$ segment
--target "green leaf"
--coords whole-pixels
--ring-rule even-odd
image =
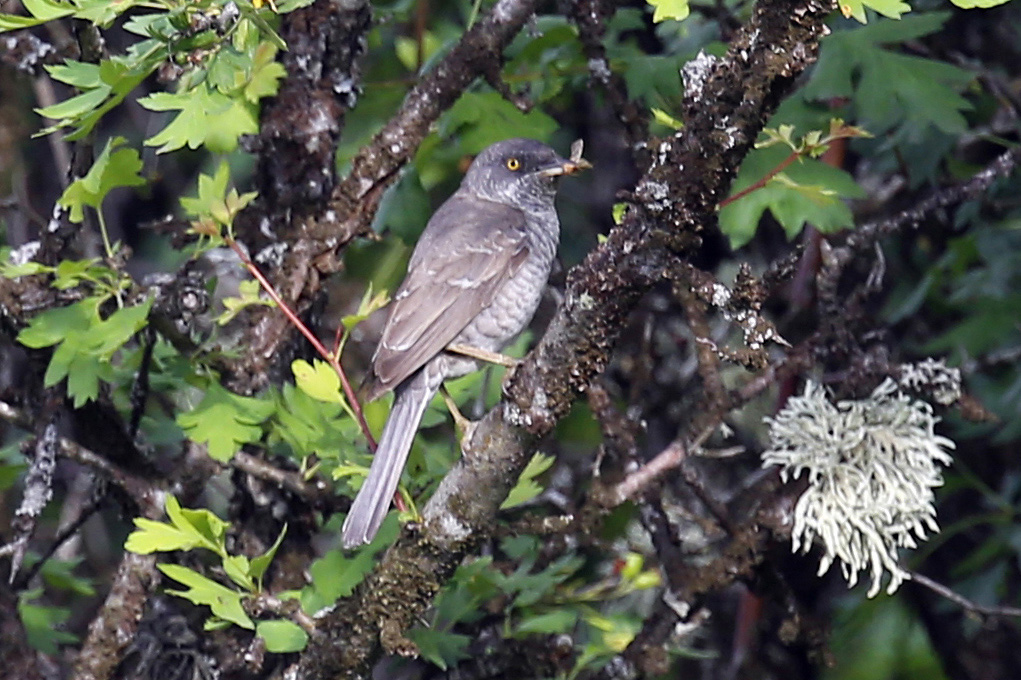
[[[287,531],[287,525],[285,524],[273,545],[263,554],[252,559],[248,571],[251,577],[256,581],[258,590],[262,591],[262,580],[265,573],[272,561],[284,538]]]
[[[28,347],[36,349],[57,344],[65,340],[76,341],[80,335],[87,333],[98,314],[97,307],[99,301],[95,298],[89,298],[64,307],[49,309],[32,318],[28,326],[21,330],[17,337],[18,342]]]
[[[266,650],[273,653],[285,653],[302,651],[307,645],[309,638],[308,634],[298,625],[288,620],[274,620],[260,621],[256,627],[256,634],[265,640]]]
[[[91,132],[102,117],[115,107],[162,63],[170,56],[166,41],[146,40],[132,45],[124,55],[113,57],[102,61],[94,68],[74,62],[65,62],[65,67],[55,67],[60,76],[75,81],[75,86],[89,90],[66,101],[38,110],[41,114],[54,119],[56,123],[38,132],[35,136],[45,135],[64,127],[74,128],[67,136],[68,142],[81,139]],[[102,2],[105,7],[116,3]],[[94,82],[98,72],[99,83]]]
[[[273,413],[274,405],[270,400],[239,396],[228,391],[214,381],[197,407],[191,411],[179,415],[176,420],[190,439],[198,443],[206,443],[211,457],[221,462],[228,462],[241,445],[260,441],[262,432],[261,424]]]
[[[23,0],[23,4],[30,17],[7,14],[0,14],[0,31],[16,30],[31,27],[57,19],[69,16],[75,13],[76,9],[71,3],[56,2],[52,0]]]
[[[261,297],[262,286],[256,279],[241,281],[238,285],[238,296],[223,298],[222,303],[224,307],[224,312],[217,316],[216,321],[219,325],[227,325],[243,310],[252,306],[275,306],[274,300]]]
[[[678,110],[682,92],[681,87],[682,83],[679,71],[683,64],[681,57],[674,55],[648,55],[642,54],[637,56],[617,57],[611,63],[612,70],[623,74],[630,99],[643,100],[647,106],[656,106],[665,110]]]
[[[951,0],[951,2],[959,7],[966,9],[979,8],[989,8],[1004,4],[1011,0]]]
[[[556,120],[536,108],[525,114],[497,93],[492,91],[467,92],[448,110],[439,122],[439,133],[441,137],[457,137],[465,151],[477,152],[497,141],[511,137],[524,136],[547,142],[559,126]]]
[[[166,523],[140,518],[134,520],[137,530],[131,533],[125,543],[125,549],[141,554],[147,554],[160,551],[189,550],[198,547],[204,547],[221,556],[226,555],[225,536],[229,525],[207,509],[187,509],[181,507],[175,496],[167,494],[165,501],[165,510],[170,521]]]
[[[277,47],[268,42],[263,42],[256,49],[253,61],[253,66],[250,78],[244,88],[244,96],[250,103],[256,103],[262,98],[276,95],[279,88],[279,81],[286,75],[286,71],[282,64],[276,61]]]
[[[230,169],[226,160],[222,160],[212,176],[203,173],[199,174],[197,185],[197,197],[182,197],[179,202],[189,217],[199,217],[209,214],[216,202],[222,201],[226,193],[230,175]]]
[[[847,98],[853,111],[852,116],[874,135],[879,136],[895,128],[904,127],[916,137],[929,125],[946,134],[957,136],[968,128],[963,113],[972,107],[959,93],[975,79],[973,73],[949,64],[893,51],[883,47],[887,43],[899,43],[935,32],[948,20],[949,13],[931,13],[910,16],[898,21],[882,20],[861,28],[836,32],[824,42],[812,77],[801,93],[806,100],[827,101],[836,98]]]
[[[136,6],[150,4],[145,0],[118,0],[114,2],[107,0],[76,0],[79,7],[77,17],[105,28],[121,15]]]
[[[354,327],[369,317],[376,311],[386,306],[389,302],[389,296],[386,291],[380,291],[374,295],[373,290],[372,282],[370,281],[355,313],[342,317],[341,322],[347,332],[353,331]]]
[[[471,657],[467,651],[471,638],[465,635],[441,631],[429,628],[414,628],[407,632],[408,637],[417,645],[419,652],[423,658],[444,670],[460,661]]]
[[[45,65],[45,69],[54,79],[83,90],[90,90],[101,86],[100,71],[98,64],[65,59],[63,64],[57,65]]]
[[[208,225],[208,230],[214,233],[219,233],[219,227],[230,227],[235,216],[257,196],[257,192],[248,192],[239,195],[235,188],[227,189],[231,171],[226,160],[222,160],[213,175],[200,174],[198,180],[198,192],[196,197],[182,197],[179,202],[188,215],[198,219],[193,222],[197,231],[200,225]],[[244,297],[244,304],[272,304],[272,302],[259,300],[257,294]],[[258,290],[258,284],[254,282],[241,288],[241,292],[248,291],[253,293]],[[221,323],[227,323],[233,314],[223,315]],[[241,306],[235,304],[233,309],[228,304],[228,311],[236,312]]]
[[[74,644],[79,640],[76,636],[61,629],[70,617],[71,611],[66,608],[31,603],[42,596],[43,588],[27,590],[19,594],[17,607],[27,640],[32,647],[50,655],[58,655],[60,644]]]
[[[184,566],[172,564],[158,564],[157,567],[170,578],[186,586],[187,590],[169,590],[165,592],[184,598],[196,604],[209,606],[213,614],[220,618],[246,629],[254,630],[255,625],[242,606],[244,594],[230,589]]]
[[[664,126],[674,130],[680,130],[684,128],[684,123],[660,108],[653,107],[651,110],[655,121]]]
[[[225,555],[222,559],[222,565],[225,573],[235,584],[249,592],[256,592],[256,587],[255,583],[250,574],[250,566],[248,558],[243,555]]]
[[[54,127],[62,127],[71,124],[74,119],[94,110],[104,102],[112,90],[109,86],[100,84],[98,87],[47,107],[35,109],[36,113],[46,118],[58,121]]]
[[[204,544],[202,538],[193,532],[184,530],[166,523],[142,518],[134,518],[136,529],[127,538],[124,545],[125,550],[139,554],[180,550],[189,550]]]
[[[285,384],[279,396],[271,426],[271,440],[283,440],[291,449],[296,458],[303,458],[312,454],[318,454],[335,460],[344,452],[356,449],[357,425],[347,419],[341,418],[342,408],[338,402],[324,402],[314,399],[293,385]]]
[[[313,562],[309,570],[313,586],[302,593],[302,603],[306,611],[317,611],[323,607],[331,605],[341,598],[349,596],[355,588],[376,565],[375,550],[361,549],[349,558],[340,550],[331,550],[321,558]]]
[[[515,635],[532,634],[554,634],[567,633],[573,630],[577,623],[580,614],[575,610],[567,609],[556,609],[545,613],[525,617],[515,626],[514,631]]]
[[[846,172],[813,159],[801,159],[788,167],[786,171],[772,178],[764,187],[757,189],[722,208],[719,213],[719,225],[735,249],[744,245],[754,236],[763,213],[768,209],[781,224],[789,239],[795,237],[806,224],[811,224],[821,231],[828,232],[853,226],[853,216],[842,199],[863,197],[863,191]],[[733,185],[733,194],[748,188],[777,167],[790,153],[785,146],[773,146],[751,152],[746,158]]]
[[[203,146],[214,152],[225,153],[235,150],[238,138],[243,134],[253,134],[259,130],[255,107],[242,99],[234,99],[203,84],[193,90],[176,94],[157,92],[138,100],[142,106],[153,111],[176,111],[181,112],[164,129],[144,142],[147,146],[158,146],[157,153],[163,153],[187,146],[193,150]]]
[[[838,0],[839,8],[843,15],[848,18],[854,18],[863,24],[867,23],[866,7],[870,8],[882,15],[894,19],[900,19],[903,14],[911,11],[911,7],[901,0]]]
[[[125,142],[124,138],[116,137],[108,141],[100,155],[95,161],[87,174],[69,185],[58,201],[63,206],[70,209],[70,219],[75,222],[81,222],[84,218],[83,207],[88,206],[98,209],[107,194],[114,188],[125,186],[138,186],[147,183],[139,174],[143,166],[137,151],[132,148],[113,150]]]
[[[529,462],[519,478],[518,482],[501,505],[499,509],[506,509],[514,507],[530,500],[542,492],[542,488],[533,480],[551,467],[554,461],[554,457],[537,452]]]
[[[654,7],[653,23],[659,23],[668,19],[678,20],[679,21],[684,19],[689,15],[690,11],[688,0],[648,0],[648,4]]]
[[[330,364],[320,359],[315,359],[311,365],[301,358],[293,361],[291,366],[296,385],[304,392],[315,399],[325,402],[334,403],[342,403],[341,384],[339,376]]]
[[[100,317],[98,309],[104,298],[90,297],[63,308],[51,309],[38,315],[19,333],[18,340],[27,347],[38,348],[57,345],[44,376],[44,384],[51,387],[67,377],[68,392],[77,408],[96,397],[100,378],[108,372],[113,355],[140,330],[145,327],[152,300],[147,300],[139,305],[118,310],[105,320]]]
[[[612,208],[612,217],[615,224],[619,225],[622,221],[629,204],[621,202],[622,203],[615,203]]]

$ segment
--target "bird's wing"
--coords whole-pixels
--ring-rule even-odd
[[[372,381],[368,397],[373,399],[403,381],[451,343],[479,312],[489,305],[504,283],[514,275],[526,259],[529,251],[523,212],[509,206],[455,194],[432,217],[410,260],[408,273],[393,299],[380,341],[373,358]]]

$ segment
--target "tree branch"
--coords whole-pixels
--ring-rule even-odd
[[[501,62],[503,50],[535,11],[539,0],[499,0],[485,17],[468,29],[454,48],[429,71],[408,94],[399,110],[369,144],[360,151],[353,161],[352,170],[334,192],[329,208],[308,231],[310,237],[336,244],[342,244],[357,236],[366,234],[386,188],[396,180],[398,172],[412,157],[429,132],[430,127],[477,77]]]

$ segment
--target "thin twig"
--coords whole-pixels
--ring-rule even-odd
[[[911,580],[927,588],[946,599],[959,605],[967,611],[982,617],[1021,617],[1021,608],[1006,606],[993,606],[981,605],[963,596],[946,586],[915,571],[909,571]]]
[[[239,257],[245,266],[291,323],[312,345],[324,360],[328,362],[338,375],[346,397],[355,415],[361,430],[372,451],[376,450],[377,444],[368,426],[358,399],[339,361],[339,357],[330,352],[326,348],[316,336],[281,297],[274,287],[248,256],[244,249],[232,238],[226,236],[225,241]]]
[[[802,155],[797,151],[792,151],[791,154],[759,180],[753,184],[721,201],[717,207],[722,208],[736,201],[753,192],[765,187],[768,182],[798,159]]]
[[[613,488],[611,497],[618,505],[634,497],[670,470],[679,466],[687,457],[687,449],[680,440],[675,440],[652,459],[630,474]]]
[[[105,495],[99,495],[93,499],[82,509],[77,517],[60,531],[37,561],[27,570],[15,580],[14,590],[19,591],[28,587],[50,558],[65,542],[75,535],[88,519],[101,509],[106,500]]]

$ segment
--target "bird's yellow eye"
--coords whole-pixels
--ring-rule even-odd
[[[520,160],[514,157],[506,159],[506,167],[512,171],[516,171],[520,169],[521,165]]]

